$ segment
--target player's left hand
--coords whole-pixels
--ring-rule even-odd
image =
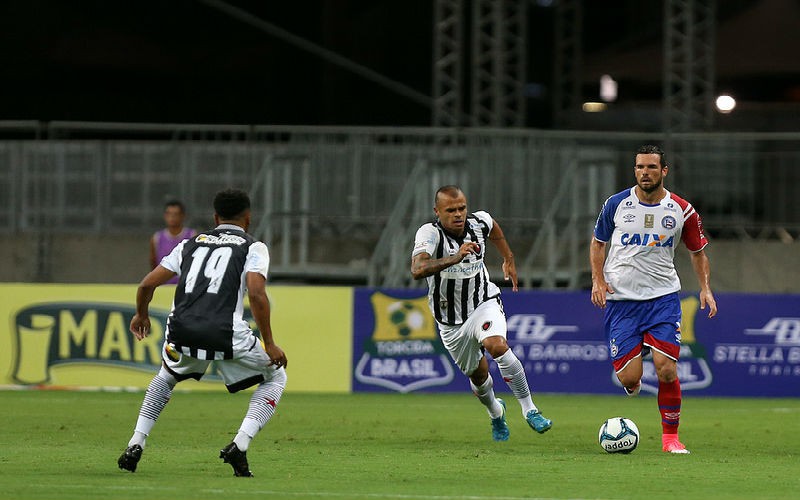
[[[700,291],[699,297],[700,303],[700,309],[704,310],[707,304],[709,308],[708,318],[713,318],[717,313],[717,305],[713,294],[710,290]]]
[[[270,361],[269,365],[278,368],[282,367],[286,367],[288,363],[286,356],[284,352],[280,347],[273,343],[265,345],[265,349],[271,361]]]
[[[511,280],[512,284],[512,289],[514,292],[518,291],[518,282],[517,273],[514,261],[512,257],[511,259],[504,259],[502,265],[502,269],[505,281]]]

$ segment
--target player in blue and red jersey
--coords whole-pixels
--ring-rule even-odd
[[[717,305],[710,287],[710,264],[704,249],[708,242],[703,232],[701,218],[690,203],[665,189],[662,183],[668,172],[663,152],[658,146],[646,145],[637,150],[634,171],[637,185],[607,198],[599,215],[590,246],[590,260],[592,275],[591,301],[594,305],[605,309],[604,320],[605,331],[615,372],[628,395],[634,396],[639,393],[643,371],[642,356],[651,351],[659,382],[658,404],[662,419],[662,449],[671,453],[690,453],[678,438],[681,403],[681,390],[677,370],[681,339],[680,329],[681,311],[679,296],[681,285],[674,264],[675,247],[681,240],[691,253],[691,262],[700,286],[699,298],[701,310],[708,307],[708,318],[715,317]]]

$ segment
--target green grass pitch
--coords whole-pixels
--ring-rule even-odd
[[[407,500],[492,499],[732,499],[798,498],[800,494],[800,399],[762,399],[684,398],[681,437],[693,454],[671,455],[660,452],[660,421],[654,397],[538,395],[534,399],[546,415],[554,420],[553,430],[541,436],[530,430],[522,419],[518,404],[506,393],[511,441],[497,444],[490,439],[489,419],[471,394],[345,395],[287,393],[278,408],[278,413],[251,446],[248,456],[255,478],[234,478],[230,467],[218,460],[218,450],[230,441],[245,411],[250,394],[200,393],[175,393],[150,437],[136,474],[118,470],[116,460],[126,445],[137,415],[142,393],[39,391],[4,391],[0,393],[3,426],[0,436],[0,499],[101,499],[121,500],[188,499],[403,499]],[[643,437],[637,450],[629,455],[608,455],[597,445],[597,432],[604,418],[623,414],[636,422]]]

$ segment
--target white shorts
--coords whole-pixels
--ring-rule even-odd
[[[501,336],[506,339],[507,331],[506,318],[499,299],[491,299],[478,306],[464,323],[458,326],[439,325],[440,336],[445,347],[456,364],[466,376],[474,372],[484,355],[482,341],[491,336]]]
[[[200,380],[205,373],[209,365],[213,362],[220,374],[229,392],[233,393],[261,383],[275,381],[285,385],[286,377],[284,367],[276,368],[269,364],[270,360],[259,338],[252,336],[253,340],[239,349],[234,345],[234,359],[212,360],[197,359],[182,353],[165,341],[162,351],[163,366],[179,381],[185,380],[189,378]]]

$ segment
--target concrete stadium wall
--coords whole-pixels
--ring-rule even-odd
[[[0,259],[7,264],[0,269],[0,282],[100,283],[117,284],[138,283],[149,270],[149,234],[131,235],[56,235],[48,243],[50,259],[39,259],[38,254],[43,251],[39,236],[35,234],[18,234],[6,245],[0,246]],[[37,262],[44,261],[50,263],[43,269],[39,269]]]
[[[800,242],[784,243],[773,241],[713,241],[707,248],[706,252],[711,262],[711,280],[713,290],[721,292],[788,293],[800,293]],[[692,271],[690,255],[685,249],[679,247],[676,252],[676,263],[684,291],[692,291],[700,289]]]

